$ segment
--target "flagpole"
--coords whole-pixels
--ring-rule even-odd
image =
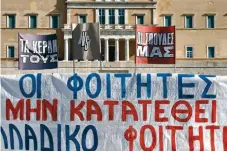
[[[75,72],[75,60],[73,58],[73,75]]]
[[[69,50],[72,49],[74,49],[74,38],[73,40],[74,31],[77,27],[79,24],[71,24],[71,26],[72,30],[71,28],[72,34],[72,38],[71,42],[69,46]],[[73,62],[73,74],[75,74],[75,67],[76,69],[75,64],[75,52],[74,51],[76,50],[72,50],[72,54],[73,60],[72,58]]]
[[[136,70],[137,66],[136,68],[136,62],[134,62],[134,72],[136,75]]]
[[[136,75],[136,67],[137,69],[136,62],[136,58],[137,44],[137,26],[136,24],[135,31],[135,42],[136,40],[135,45],[135,49],[136,47],[135,51],[134,64],[134,72]]]
[[[100,48],[99,46],[100,51],[99,49],[100,54],[99,61],[100,67],[100,71],[102,71],[102,58],[101,45],[101,40],[100,35],[101,37],[100,32],[100,24],[101,23],[97,22],[98,23],[99,35],[99,44]]]

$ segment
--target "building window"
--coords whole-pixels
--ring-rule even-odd
[[[15,19],[16,21],[15,17],[16,19],[15,15],[8,15],[7,18],[7,28],[15,28],[15,24],[16,22]]]
[[[29,16],[29,28],[37,28],[37,16],[36,15],[33,15]]]
[[[207,23],[207,28],[215,28],[215,16],[213,15],[210,15],[206,16],[206,18],[207,22],[206,20]]]
[[[7,46],[7,58],[14,58],[14,57],[15,53],[14,55],[15,49],[15,47],[13,46]]]
[[[144,16],[143,15],[139,15],[137,16],[136,17],[136,23],[139,24],[144,24]]]
[[[191,15],[187,15],[189,16],[185,16],[185,28],[193,28],[193,16]]]
[[[51,26],[50,24],[51,28],[59,28],[59,16],[55,15],[53,15],[52,17],[51,15],[51,21],[50,19],[51,22]]]
[[[186,58],[193,58],[193,48],[194,47],[188,46],[185,47],[186,51]]]
[[[119,24],[125,24],[125,9],[119,9],[119,17],[118,15],[119,19]]]
[[[207,57],[210,58],[215,58],[215,47],[213,46],[208,46],[207,49]]]
[[[109,9],[109,24],[115,24],[115,10],[113,9]]]
[[[79,23],[81,23],[82,24],[87,22],[86,19],[86,15],[80,15],[79,18]]]
[[[99,23],[101,24],[105,24],[105,9],[99,9]]]
[[[169,16],[164,16],[164,26],[166,26],[167,27],[172,25],[172,16],[168,15]]]

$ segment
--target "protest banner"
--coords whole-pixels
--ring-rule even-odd
[[[136,25],[136,57],[135,59],[137,64],[175,64],[175,26],[164,27],[148,26],[140,25]]]
[[[57,150],[61,151],[70,150],[97,150],[101,151],[158,150],[182,150],[186,151],[191,150],[227,150],[227,76],[222,76],[160,73],[154,74],[129,74],[100,74],[96,73],[86,74],[41,74],[9,75],[1,76],[1,150]]]
[[[48,69],[52,69],[57,68],[58,64],[58,51],[57,36],[56,34],[46,35],[39,35],[24,33],[20,33],[18,34],[18,38],[19,50],[18,48],[19,61],[18,68],[22,70],[29,70]]]
[[[99,23],[85,23],[83,24],[77,24],[76,28],[73,30],[72,34],[72,38],[73,44],[72,42],[73,50],[73,59],[82,60],[90,60],[88,61],[95,60],[99,60],[101,59],[100,42],[100,32]]]

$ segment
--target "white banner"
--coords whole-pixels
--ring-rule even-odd
[[[1,76],[1,150],[57,150],[61,151],[76,150],[120,151],[139,150],[179,150],[183,151],[194,150],[227,150],[227,76],[196,75],[190,74],[170,74],[166,73],[150,74],[104,74],[92,73],[90,74],[55,74],[51,75],[39,74],[13,75]]]

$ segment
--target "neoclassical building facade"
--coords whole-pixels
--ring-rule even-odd
[[[1,23],[1,59],[14,59],[18,58],[18,32],[32,33],[37,34],[46,34],[55,33],[58,35],[59,49],[59,60],[72,60],[72,31],[78,23],[87,23],[100,22],[102,60],[111,62],[126,61],[133,60],[135,53],[135,24],[166,26],[176,25],[176,56],[177,60],[190,60],[194,61],[198,60],[227,61],[227,51],[226,47],[227,41],[227,0],[19,0],[2,0]]]
[[[128,61],[133,58],[135,50],[135,25],[138,24],[154,25],[156,17],[156,1],[144,0],[143,1],[139,0],[138,1],[132,0],[91,0],[85,1],[71,0],[66,1],[67,11],[67,23],[64,28],[65,52],[65,60],[70,59],[70,54],[72,50],[70,48],[72,41],[71,31],[75,28],[76,24],[81,23],[89,23],[98,22],[100,23],[101,43],[101,47],[102,59],[106,61]]]

